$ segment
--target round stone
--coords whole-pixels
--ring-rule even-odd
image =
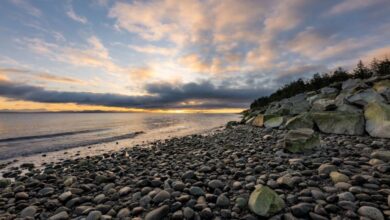
[[[86,219],[87,220],[99,220],[101,218],[102,214],[100,211],[93,211],[89,212],[89,213]]]
[[[36,211],[37,213],[37,208],[34,206],[29,206],[25,208],[21,211],[21,213],[20,214],[22,218],[28,218],[26,217],[34,218]]]
[[[363,206],[358,209],[359,216],[360,215],[366,217],[373,220],[384,220],[384,217],[380,210],[374,207],[368,206]]]
[[[216,205],[222,208],[226,208],[229,207],[230,203],[230,201],[226,196],[222,194],[223,195],[218,196],[216,203]]]
[[[190,194],[196,196],[201,196],[205,194],[202,188],[196,186],[192,186],[190,189]]]
[[[170,193],[164,190],[162,190],[153,198],[153,202],[157,204],[158,204],[166,200],[170,199]]]

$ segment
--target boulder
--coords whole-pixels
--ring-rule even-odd
[[[325,87],[321,89],[320,88],[320,93],[326,95],[336,96],[338,93],[338,89],[331,87]]]
[[[260,114],[258,115],[253,119],[252,124],[252,125],[260,127],[263,127],[264,125],[264,115]]]
[[[376,92],[381,93],[390,88],[390,80],[386,79],[388,80],[384,80],[374,83],[373,88]]]
[[[358,86],[363,83],[361,79],[349,79],[345,81],[344,81],[341,87],[342,90],[347,90],[356,88]]]
[[[362,114],[358,113],[346,112],[336,111],[332,112],[328,111],[329,112],[314,112],[310,115],[319,129],[321,131],[325,133],[343,134],[354,135],[362,135],[364,132],[364,118]]]
[[[289,131],[286,135],[284,139],[284,148],[293,153],[296,153],[308,150],[320,145],[320,141],[319,136],[318,134],[314,132],[314,130],[306,128],[300,128],[302,129],[293,130]]]
[[[286,124],[286,128],[290,130],[304,128],[308,128],[312,129],[314,125],[313,121],[309,113],[303,113],[299,115],[298,115],[287,120]]]
[[[364,112],[364,116],[366,120],[366,124],[365,128],[366,130],[370,135],[371,136],[375,137],[390,138],[390,105],[382,103],[377,103],[373,102],[368,104],[365,108]]]
[[[390,81],[389,79],[385,79],[374,83],[373,88],[373,89],[385,98],[388,104],[390,101]]]
[[[317,111],[330,111],[336,109],[337,107],[334,100],[333,99],[329,99],[325,98],[323,99],[319,99],[313,102],[312,106],[312,110]]]
[[[293,115],[300,114],[300,113],[308,111],[310,108],[311,107],[309,102],[306,99],[307,95],[305,93],[301,93],[301,94],[296,95],[286,100],[290,104],[289,113]]]
[[[268,107],[265,113],[267,115],[286,115],[290,114],[290,110],[292,106],[292,104],[290,103],[284,103],[282,104],[277,102],[275,103],[271,103]]]
[[[285,202],[280,198],[278,194],[268,187],[266,186],[260,185],[252,192],[249,199],[248,204],[250,210],[257,215],[261,216],[266,217],[270,216],[282,210],[285,206]]]
[[[284,120],[284,117],[282,116],[275,116],[273,117],[269,117],[265,120],[264,125],[267,128],[275,128],[279,127],[283,124]]]
[[[373,89],[367,89],[365,90],[361,90],[356,93],[352,95],[347,97],[346,100],[349,102],[347,103],[353,104],[359,106],[366,106],[368,103],[373,102],[384,102],[385,100],[382,96]]]

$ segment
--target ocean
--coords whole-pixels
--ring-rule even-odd
[[[75,155],[82,155],[86,156],[99,153],[102,153],[151,141],[197,133],[206,132],[216,127],[225,125],[228,121],[240,119],[238,114],[168,114],[146,113],[0,113],[0,160],[9,160],[15,158],[19,160],[30,162],[30,159],[20,159],[29,156],[35,156],[37,158],[48,155],[57,158],[71,151]],[[55,154],[47,154],[51,152],[58,152]]]

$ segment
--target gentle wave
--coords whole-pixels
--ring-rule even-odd
[[[132,133],[121,135],[103,138],[78,142],[60,145],[57,145],[43,150],[41,149],[31,149],[27,150],[25,149],[21,152],[14,152],[6,154],[0,154],[0,160],[3,160],[15,157],[16,156],[29,156],[29,155],[45,153],[53,151],[63,150],[72,148],[77,147],[82,147],[92,145],[118,141],[118,140],[129,139],[133,138],[139,135],[145,133],[141,131],[137,131]]]
[[[95,129],[93,130],[86,130],[67,132],[57,133],[41,135],[26,136],[16,137],[1,139],[0,138],[0,143],[4,142],[8,142],[24,140],[37,139],[50,138],[63,136],[67,136],[79,134],[90,133],[104,131],[109,129]]]

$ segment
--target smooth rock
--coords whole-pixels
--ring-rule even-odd
[[[384,217],[380,210],[374,207],[368,206],[363,206],[358,209],[359,216],[360,215],[366,217],[372,220],[384,220]]]
[[[256,214],[260,216],[267,217],[276,213],[283,209],[285,206],[284,200],[280,198],[278,194],[268,187],[267,186],[259,185],[251,194],[248,203],[248,205],[251,211]]]
[[[145,219],[146,220],[160,220],[164,218],[169,212],[169,206],[167,205],[163,205],[165,206],[162,206],[153,210],[146,214]]]

